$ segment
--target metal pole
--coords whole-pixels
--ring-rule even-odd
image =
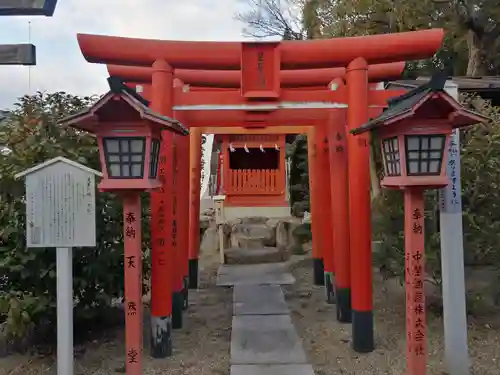
[[[73,356],[73,288],[72,265],[72,248],[57,248],[56,254],[57,286],[57,375],[73,375],[74,371]]]
[[[441,190],[440,199],[440,223],[441,245],[442,289],[443,296],[445,348],[445,362],[448,374],[459,375],[468,375],[470,364],[468,352],[467,331],[466,302],[462,217],[462,209],[460,171],[460,148],[459,131],[455,130],[451,137],[447,160],[447,174],[450,180],[449,186]],[[449,80],[444,89],[458,101],[458,86]]]

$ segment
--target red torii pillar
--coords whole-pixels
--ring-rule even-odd
[[[321,198],[318,194],[318,181],[317,177],[319,170],[318,171],[317,155],[318,151],[316,145],[316,135],[317,129],[313,128],[307,134],[308,167],[309,187],[309,194],[311,214],[312,249],[313,273],[313,282],[317,285],[324,285],[324,267],[322,249],[323,251],[323,238],[320,234],[320,226],[321,220],[317,217],[321,209]]]
[[[313,275],[313,280],[316,285],[325,285],[326,298],[329,303],[333,302],[332,277],[333,279],[333,254],[334,250],[332,240],[332,223],[330,215],[331,214],[330,181],[324,177],[330,174],[328,157],[329,151],[326,123],[324,127],[316,127],[310,130],[308,134],[308,157],[309,179],[309,191],[311,211],[311,216]]]
[[[171,252],[174,262],[172,269],[172,286],[173,290],[172,303],[172,325],[173,329],[182,328],[182,316],[181,311],[188,308],[188,254],[189,232],[188,226],[182,224],[188,222],[189,214],[189,172],[186,168],[182,168],[183,162],[189,154],[189,141],[188,137],[179,137],[174,135],[172,140],[165,138],[164,141],[169,147],[168,151],[171,162],[165,170],[172,171],[172,178],[171,182],[173,191],[171,195],[172,203],[172,213],[173,217],[168,219],[170,224],[170,231],[172,236],[171,243],[175,251]],[[153,95],[154,91],[150,82],[146,85],[140,85],[134,82],[126,82],[127,85],[137,91],[138,86],[141,86],[140,95],[149,100]],[[174,90],[182,88],[182,82],[174,77],[172,95]],[[157,289],[159,293],[163,288],[154,288],[152,285],[152,289]],[[155,69],[151,69],[152,76]],[[154,212],[154,206],[152,201],[152,209]],[[174,114],[173,117],[177,118],[178,116]]]
[[[334,292],[334,276],[335,268],[334,264],[333,227],[336,224],[332,221],[331,188],[329,175],[330,173],[330,162],[329,158],[330,148],[330,143],[328,135],[328,124],[315,128],[316,158],[315,166],[316,170],[316,178],[320,178],[317,182],[317,193],[320,201],[318,209],[312,219],[318,221],[318,230],[322,232],[322,250],[321,252],[323,260],[323,276],[325,288],[326,300],[329,303],[335,303]]]
[[[350,133],[347,138],[348,152],[349,205],[350,233],[350,256],[352,299],[352,327],[353,349],[358,352],[370,352],[374,349],[372,291],[372,279],[371,206],[369,162],[369,140],[368,136],[354,138]],[[347,66],[346,79],[348,93],[347,130],[357,128],[368,121],[368,63],[361,57],[354,60]]]
[[[190,175],[189,184],[189,245],[188,249],[189,253],[189,289],[198,289],[199,271],[199,267],[198,263],[200,243],[200,201],[201,187],[200,183],[201,179],[201,165],[202,147],[201,142],[202,136],[200,128],[193,128],[190,135],[189,171]]]
[[[171,342],[173,296],[171,292],[174,285],[174,272],[176,265],[171,262],[164,262],[161,255],[167,253],[168,258],[172,259],[175,255],[177,241],[174,236],[175,229],[173,224],[176,219],[176,213],[173,209],[174,203],[173,195],[175,183],[172,179],[173,158],[173,135],[167,132],[163,132],[159,160],[159,177],[163,183],[163,187],[158,191],[151,192],[152,221],[151,219],[152,254],[151,297],[151,356],[155,358],[162,358],[172,355],[172,340]],[[160,114],[172,117],[173,111],[173,71],[169,64],[162,60],[158,60],[153,63],[152,84],[152,94],[151,109]]]
[[[350,323],[352,320],[351,297],[351,291],[350,248],[349,243],[350,237],[344,234],[349,232],[350,221],[349,212],[349,187],[345,184],[338,184],[336,180],[348,181],[348,169],[346,135],[346,118],[345,111],[339,112],[332,111],[329,122],[327,124],[330,148],[329,156],[331,207],[332,235],[333,253],[335,268],[335,289],[336,309],[337,321],[344,323]],[[338,85],[344,85],[343,80],[337,80]],[[336,126],[338,122],[342,122],[342,127]]]

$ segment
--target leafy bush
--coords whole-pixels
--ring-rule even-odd
[[[33,331],[35,324],[37,329],[53,326],[55,315],[56,291],[56,249],[25,249],[25,221],[24,186],[23,181],[17,181],[12,177],[17,173],[56,156],[63,156],[98,170],[100,166],[95,139],[90,135],[56,124],[60,119],[83,109],[92,104],[96,98],[90,97],[77,97],[61,92],[50,94],[40,93],[22,97],[5,119],[0,124],[0,143],[11,151],[0,154],[0,275],[5,275],[0,282],[0,321],[6,326],[8,335],[21,337]],[[123,294],[122,210],[120,201],[110,194],[98,193],[96,197],[97,248],[75,248],[73,262],[75,309],[75,321],[93,319],[110,306],[113,298],[120,298]],[[144,227],[145,258],[148,256],[149,230]],[[148,204],[145,196],[143,216],[147,216]],[[143,272],[148,273],[149,262],[145,259]],[[149,219],[142,222],[147,226]]]
[[[287,157],[289,157],[291,162],[289,178],[290,194],[290,202],[293,216],[302,217],[305,211],[310,211],[309,188],[308,162],[307,143],[307,135],[297,135],[291,144],[287,148]]]

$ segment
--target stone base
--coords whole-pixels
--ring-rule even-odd
[[[258,249],[251,249],[233,248],[225,250],[225,264],[254,264],[269,263],[282,262],[288,260],[289,256],[285,251],[272,247],[266,247]]]
[[[164,358],[172,356],[173,352],[172,347],[172,316],[158,317],[151,316],[151,322],[150,354],[152,358]]]
[[[289,206],[278,206],[264,207],[266,206],[257,207],[253,206],[249,207],[230,206],[226,206],[224,209],[225,220],[231,220],[248,217],[255,217],[278,218],[283,218],[291,216],[291,210]]]
[[[368,353],[372,352],[375,348],[374,341],[374,332],[373,311],[357,311],[353,309],[352,312],[352,346],[354,351],[358,353]]]

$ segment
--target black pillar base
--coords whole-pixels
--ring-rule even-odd
[[[189,289],[198,289],[198,259],[189,259]]]
[[[150,352],[151,357],[156,358],[164,358],[172,356],[173,352],[172,343],[172,316],[162,317],[155,317],[151,316],[151,329]]]
[[[325,285],[324,274],[324,268],[323,259],[313,258],[313,280],[315,285],[321,286]]]
[[[172,299],[172,328],[174,329],[178,329],[182,328],[183,324],[183,313],[184,297],[182,291],[176,291],[178,292],[173,292]]]
[[[351,295],[351,291],[350,288],[340,288],[336,287],[336,309],[337,321],[343,323],[351,323],[352,321]]]
[[[187,276],[185,276],[183,280],[183,288],[182,292],[183,296],[183,310],[187,310],[189,305],[189,277]]]
[[[375,348],[374,339],[373,311],[358,311],[352,310],[352,334],[353,340],[352,344],[354,352],[363,353],[367,353],[372,352]]]
[[[336,300],[334,290],[334,284],[335,286],[333,272],[326,272],[324,273],[326,300],[327,304],[335,304]]]

